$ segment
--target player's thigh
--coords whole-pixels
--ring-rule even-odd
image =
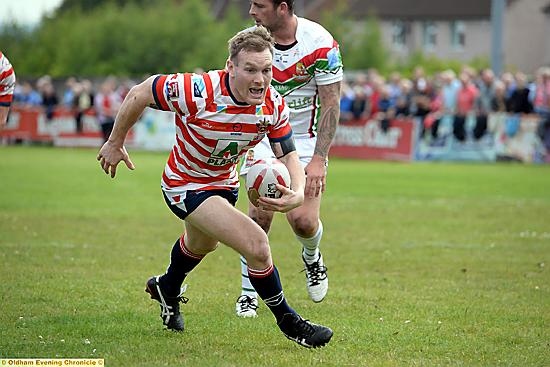
[[[248,259],[253,258],[262,262],[271,257],[270,254],[267,236],[261,228],[251,219],[246,215],[232,206],[228,201],[218,196],[212,196],[207,199],[186,218],[186,223],[187,229],[191,231],[188,238],[193,242],[210,238],[210,239],[219,241],[227,245],[243,255]]]

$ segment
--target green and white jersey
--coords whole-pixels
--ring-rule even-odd
[[[296,139],[316,137],[317,122],[321,115],[321,109],[318,90],[318,86],[331,84],[343,80],[343,66],[338,44],[327,30],[320,25],[304,18],[297,17],[298,21],[296,36],[296,41],[293,45],[287,46],[276,45],[274,52],[272,85],[283,97],[290,110],[290,122]]]

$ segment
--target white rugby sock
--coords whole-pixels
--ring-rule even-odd
[[[305,260],[309,263],[311,263],[318,260],[319,256],[319,246],[323,233],[323,226],[321,221],[319,219],[319,225],[318,229],[316,233],[313,237],[309,238],[304,238],[296,235],[296,237],[303,247],[303,256]]]
[[[241,276],[242,284],[241,295],[247,295],[253,297],[257,297],[257,294],[249,279],[247,263],[245,258],[241,255],[240,257],[241,269]]]

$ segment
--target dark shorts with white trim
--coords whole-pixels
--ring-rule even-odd
[[[238,189],[215,189],[213,190],[205,190],[187,191],[182,195],[177,196],[179,197],[174,196],[172,201],[163,190],[163,196],[166,203],[172,212],[179,218],[183,220],[204,202],[208,198],[212,196],[219,196],[226,199],[234,207],[238,198]],[[178,199],[180,200],[173,200]]]

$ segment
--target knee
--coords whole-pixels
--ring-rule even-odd
[[[295,234],[301,237],[308,238],[312,237],[315,235],[319,225],[318,219],[316,218],[302,216],[300,217],[291,218],[292,222],[292,226],[294,230]]]
[[[248,254],[242,254],[246,257],[247,262],[252,268],[259,269],[263,267],[269,266],[271,262],[271,254],[267,236],[264,232],[258,231],[258,234],[249,236],[248,240],[249,242],[247,246],[248,250]]]

